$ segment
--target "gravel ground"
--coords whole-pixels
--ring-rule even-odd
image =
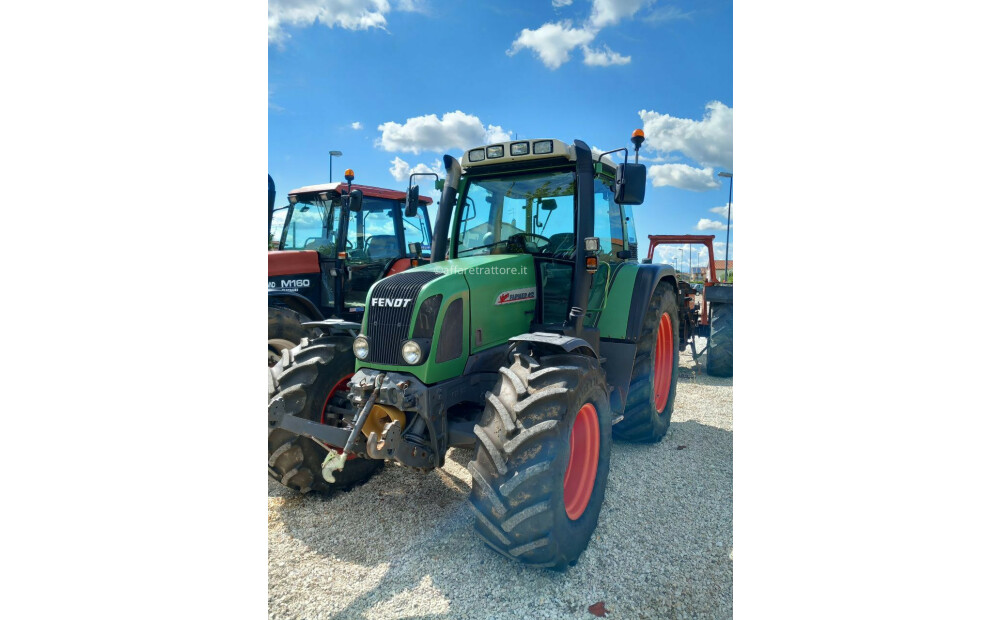
[[[393,464],[364,485],[326,500],[293,492],[269,479],[268,516],[269,556],[269,613],[272,618],[591,618],[587,607],[603,600],[609,618],[732,618],[732,380],[709,377],[695,369],[690,353],[682,353],[677,397],[670,431],[660,444],[643,446],[618,443],[613,446],[607,494],[597,529],[578,565],[563,573],[528,568],[496,554],[472,534],[472,515],[466,503],[472,481],[466,468],[472,451],[451,449],[445,467],[424,475]]]

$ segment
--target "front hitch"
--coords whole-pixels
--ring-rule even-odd
[[[334,450],[329,452],[322,465],[322,475],[325,480],[332,484],[335,480],[334,472],[342,470],[346,462],[348,453],[356,440],[364,424],[374,405],[377,394],[385,377],[385,373],[379,373],[374,380],[374,390],[353,424],[353,428],[345,444],[345,449],[341,453]]]

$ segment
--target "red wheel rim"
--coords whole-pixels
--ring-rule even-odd
[[[654,358],[654,403],[657,413],[662,413],[667,403],[671,385],[673,361],[673,343],[672,324],[669,314],[663,313],[660,319],[658,328]]]
[[[336,392],[341,391],[346,391],[348,382],[352,378],[353,374],[349,374],[343,378],[333,387],[325,400],[321,411],[320,422],[321,424],[325,424],[325,413],[330,401]],[[357,456],[353,454],[349,454],[347,458],[349,461]],[[343,452],[341,449],[331,446],[335,450],[339,453]]]
[[[564,477],[564,501],[566,513],[570,520],[576,520],[582,515],[588,506],[595,482],[599,458],[600,442],[600,431],[597,413],[594,406],[588,403],[581,408],[576,417],[570,436],[570,452],[569,461]]]

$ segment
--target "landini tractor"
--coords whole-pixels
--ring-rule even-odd
[[[657,245],[677,245],[702,244],[708,247],[708,267],[701,296],[701,303],[697,303],[697,293],[689,282],[679,279],[679,286],[683,301],[680,305],[677,329],[681,348],[689,345],[694,360],[707,350],[706,367],[707,373],[712,376],[729,377],[733,376],[733,284],[719,281],[716,271],[713,246],[714,235],[649,235],[649,249],[647,259],[643,262],[651,262]],[[707,345],[701,352],[697,352],[695,336],[707,338]]]
[[[334,320],[325,322],[325,335],[284,352],[281,361],[269,371],[269,475],[291,489],[324,493],[366,481],[388,460],[423,472],[442,465],[449,447],[473,448],[471,504],[476,534],[495,552],[531,565],[562,570],[576,563],[592,536],[605,496],[612,438],[636,442],[658,442],[668,431],[677,382],[679,293],[673,267],[639,263],[631,206],[643,203],[646,168],[635,162],[616,165],[578,140],[571,144],[543,138],[491,144],[465,151],[460,161],[444,156],[446,174],[429,263],[381,280],[369,291],[360,334],[354,337]],[[346,364],[344,352],[353,351],[357,364]],[[636,157],[644,136],[635,132]]]
[[[353,184],[354,172],[348,168],[345,174],[346,183],[317,185],[300,188],[289,193],[287,206],[273,210],[273,184],[269,174],[269,220],[278,251],[268,251],[268,349],[269,367],[278,361],[282,350],[293,347],[312,332],[302,323],[340,317],[350,323],[362,318],[366,294],[377,280],[423,262],[423,249],[430,250],[431,226],[426,206],[432,202],[428,196],[417,196],[404,211],[405,192]]]

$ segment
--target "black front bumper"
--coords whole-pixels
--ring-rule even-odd
[[[497,379],[497,373],[473,373],[427,386],[409,374],[362,369],[353,376],[348,385],[355,415],[345,428],[322,424],[284,413],[282,407],[275,407],[268,411],[269,428],[280,428],[299,435],[307,436],[350,453],[366,455],[366,437],[360,433],[352,445],[347,446],[357,415],[373,395],[376,376],[384,372],[385,376],[374,402],[402,410],[407,414],[408,422],[397,446],[392,447],[393,458],[404,465],[417,468],[435,467],[443,463],[444,453],[451,445],[465,446],[471,442],[471,431],[464,422],[449,425],[446,413],[450,407],[461,402],[482,402],[486,391],[492,388]],[[420,417],[432,427],[434,433],[415,435],[409,432]]]

